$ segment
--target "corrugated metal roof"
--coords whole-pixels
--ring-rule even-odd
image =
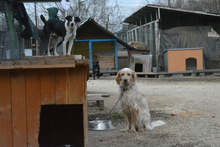
[[[209,13],[201,11],[196,11],[188,10],[177,8],[172,8],[165,6],[160,5],[156,5],[148,4],[137,11],[135,12],[124,20],[125,23],[132,23],[133,21],[137,21],[137,20],[140,16],[145,14],[149,12],[149,13],[157,11],[158,9],[162,10],[166,10],[166,12],[171,12],[175,13],[176,12],[180,13],[184,13],[200,15],[213,17],[220,18],[220,14]]]

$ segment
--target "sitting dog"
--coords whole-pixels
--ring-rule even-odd
[[[66,45],[69,40],[69,46],[68,55],[70,55],[73,44],[73,42],[76,36],[76,32],[79,21],[80,23],[80,18],[78,17],[74,17],[74,20],[72,16],[68,16],[65,18],[66,20],[65,22],[57,19],[51,19],[47,21],[43,15],[39,16],[44,23],[44,27],[43,30],[44,34],[48,35],[49,36],[48,51],[48,56],[51,56],[50,51],[51,47],[50,49],[51,42],[53,42],[53,51],[55,56],[58,56],[56,49],[57,47],[58,38],[61,37],[62,37],[63,41],[63,55],[66,55]]]
[[[159,121],[151,122],[151,116],[149,110],[147,99],[144,95],[139,92],[136,86],[136,73],[130,69],[128,68],[124,68],[118,72],[116,77],[115,79],[120,88],[120,93],[121,105],[122,111],[124,115],[126,120],[127,126],[123,131],[131,131],[129,132],[144,131],[147,127],[147,129],[151,130],[155,127],[160,126],[166,124],[162,121]]]

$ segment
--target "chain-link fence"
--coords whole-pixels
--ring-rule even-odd
[[[4,59],[6,58],[6,54],[8,49],[8,31],[7,24],[5,16],[6,15],[2,12],[0,12],[0,59]]]

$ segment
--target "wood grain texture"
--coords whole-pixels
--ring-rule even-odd
[[[25,78],[23,72],[23,71],[18,70],[20,71],[14,71],[10,72],[11,78],[11,85],[12,103],[12,115],[13,133],[13,141],[14,147],[21,146],[26,146],[27,144],[27,133],[26,114],[26,103],[25,84]]]
[[[87,105],[87,101],[86,92],[87,88],[88,72],[90,70],[83,70],[83,75],[82,73],[83,81],[83,93],[82,95],[84,100],[83,105],[83,113],[84,117],[83,115],[84,130],[84,141],[85,147],[89,146],[88,145],[88,120]]]
[[[68,67],[63,69],[59,68],[49,69],[29,69],[19,70],[15,69],[5,70],[0,70],[0,138],[0,147],[39,147],[38,140],[40,121],[40,117],[41,105],[60,104],[83,104],[83,118],[85,142],[85,146],[87,146],[87,121],[87,109],[86,86],[86,82],[88,79],[88,64],[80,64],[74,68],[70,68]]]
[[[69,103],[72,104],[83,104],[84,100],[83,99],[83,90],[84,92],[83,85],[83,75],[81,70],[83,70],[79,67],[78,67],[74,69],[70,69],[69,72],[69,82],[70,80],[69,85]]]
[[[12,121],[11,116],[12,118],[11,107],[11,96],[10,79],[9,72],[7,71],[3,71],[5,72],[0,72],[0,94],[1,92],[0,101],[0,137],[0,147],[12,147],[13,145],[12,128]]]
[[[61,56],[57,57],[45,57],[41,56],[43,57],[36,57],[28,58],[20,60],[11,60],[1,61],[0,64],[0,69],[36,69],[53,68],[53,69],[58,68],[73,68],[77,65],[75,64],[76,62],[75,57],[69,56],[64,56],[66,57]],[[88,61],[81,61],[77,64],[83,64],[87,62]]]
[[[68,99],[67,84],[67,77],[66,77],[68,70],[66,69],[58,69],[54,72],[56,73],[55,78],[56,89],[55,90],[56,104],[66,104],[68,103]]]
[[[41,96],[41,93],[38,91],[41,89],[39,71],[38,72],[36,71],[29,70],[25,72],[26,80],[26,89],[27,107],[27,125],[28,143],[28,147],[38,147],[38,139],[40,115]]]
[[[48,69],[46,70],[40,70],[40,81],[41,87],[40,91],[41,95],[41,105],[50,104],[54,104],[56,103],[55,92],[56,87],[55,82],[55,70],[52,70]]]

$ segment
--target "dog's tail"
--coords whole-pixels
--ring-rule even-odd
[[[160,120],[156,121],[154,121],[149,124],[148,123],[146,127],[148,130],[152,130],[156,127],[162,126],[166,124],[164,121]]]
[[[42,15],[40,15],[41,20],[45,23],[46,23],[46,20],[44,16]]]

